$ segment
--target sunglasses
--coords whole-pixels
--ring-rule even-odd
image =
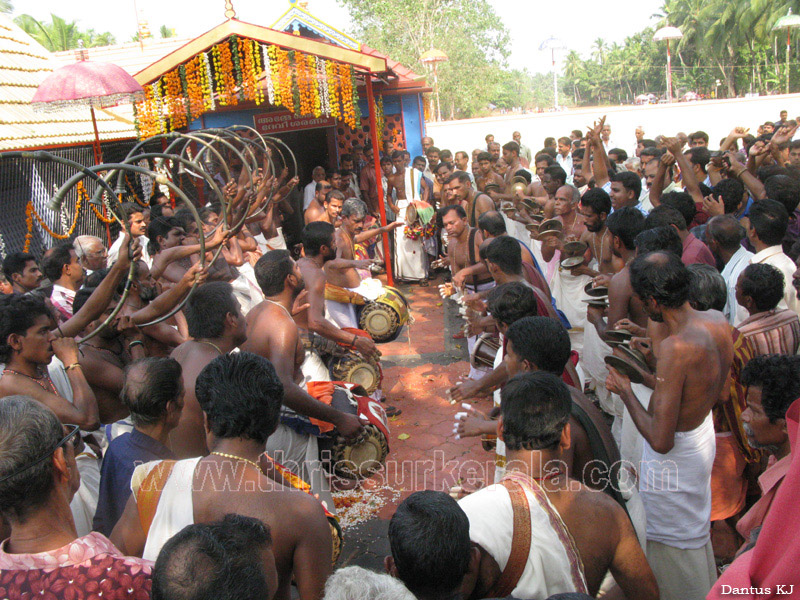
[[[0,478],[0,483],[12,478],[37,465],[48,458],[59,448],[68,443],[72,445],[73,449],[77,449],[80,443],[80,437],[77,435],[79,431],[79,426],[75,425],[65,425],[65,427],[68,431],[64,437],[58,441],[55,447],[31,463],[6,476]]]

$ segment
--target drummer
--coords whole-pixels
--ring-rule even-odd
[[[269,437],[266,448],[270,454],[291,471],[310,483],[313,493],[325,502],[329,511],[335,512],[329,486],[319,461],[317,438],[308,433],[311,418],[333,425],[342,436],[351,441],[364,433],[358,417],[338,411],[310,395],[305,388],[311,380],[329,380],[327,369],[320,360],[315,364],[308,364],[298,328],[293,318],[292,313],[299,295],[305,287],[302,272],[286,250],[273,250],[261,257],[255,267],[256,278],[266,298],[247,315],[248,341],[241,345],[241,350],[259,354],[272,362],[284,388],[284,399],[281,411],[281,422],[276,432]]]
[[[337,247],[334,234],[336,229],[330,223],[319,221],[307,225],[302,232],[302,240],[305,256],[296,262],[305,282],[307,293],[308,310],[296,315],[295,320],[300,327],[341,344],[349,346],[367,358],[378,359],[380,353],[371,338],[345,331],[329,320],[325,318],[325,307],[326,265],[333,263],[346,263],[346,268],[351,268],[356,265],[372,261],[353,261],[336,258]]]
[[[353,260],[357,258],[367,258],[365,251],[359,257],[359,245],[364,242],[378,235],[390,232],[404,224],[398,220],[385,226],[364,231],[363,226],[367,213],[367,206],[359,199],[351,198],[343,203],[341,215],[341,226],[335,230],[335,241],[338,258]],[[382,292],[382,282],[372,278],[368,269],[358,270],[353,266],[337,269],[328,267],[326,275],[329,284],[356,292],[368,300],[376,300]],[[358,327],[354,304],[328,301],[328,312],[331,319],[340,327]]]

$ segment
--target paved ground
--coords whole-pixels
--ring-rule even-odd
[[[385,470],[363,484],[365,489],[377,489],[369,493],[385,503],[373,519],[345,528],[345,543],[339,565],[354,564],[377,570],[383,570],[383,559],[389,550],[387,538],[388,521],[399,502],[413,491],[425,489],[447,490],[461,479],[474,476],[486,480],[490,475],[491,456],[483,451],[477,439],[455,440],[452,433],[453,416],[461,407],[451,405],[446,397],[446,390],[469,371],[465,339],[452,339],[452,334],[458,331],[461,323],[455,303],[439,298],[437,284],[442,281],[432,281],[430,287],[398,286],[410,301],[414,324],[404,329],[399,338],[393,342],[381,345],[384,379],[383,390],[389,403],[402,409],[402,414],[391,420],[390,453]]]

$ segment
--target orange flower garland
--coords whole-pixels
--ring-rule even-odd
[[[282,48],[235,36],[218,44],[165,74],[158,80],[145,86],[145,98],[134,106],[138,137],[143,139],[185,127],[206,112],[216,110],[217,103],[222,106],[234,106],[243,101],[260,105],[267,101],[273,106],[281,106],[297,115],[330,116],[354,129],[361,126],[355,71],[351,65],[337,63],[295,50],[288,51]]]
[[[114,219],[105,217],[95,205],[91,203],[88,194],[83,184],[83,181],[79,181],[76,185],[76,192],[80,201],[86,202],[99,220],[106,224],[110,224],[114,222]]]
[[[78,192],[75,208],[75,212],[73,221],[65,234],[59,234],[52,230],[48,226],[36,211],[32,201],[29,200],[25,210],[26,214],[26,224],[27,230],[24,245],[24,251],[27,252],[31,245],[33,234],[33,220],[36,219],[42,229],[52,237],[56,239],[63,240],[68,239],[73,234],[77,224],[81,209],[83,196]]]

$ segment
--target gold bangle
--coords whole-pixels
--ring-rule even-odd
[[[79,362],[76,362],[72,364],[66,367],[65,366],[65,371],[69,371],[76,368],[81,368],[81,366]]]

